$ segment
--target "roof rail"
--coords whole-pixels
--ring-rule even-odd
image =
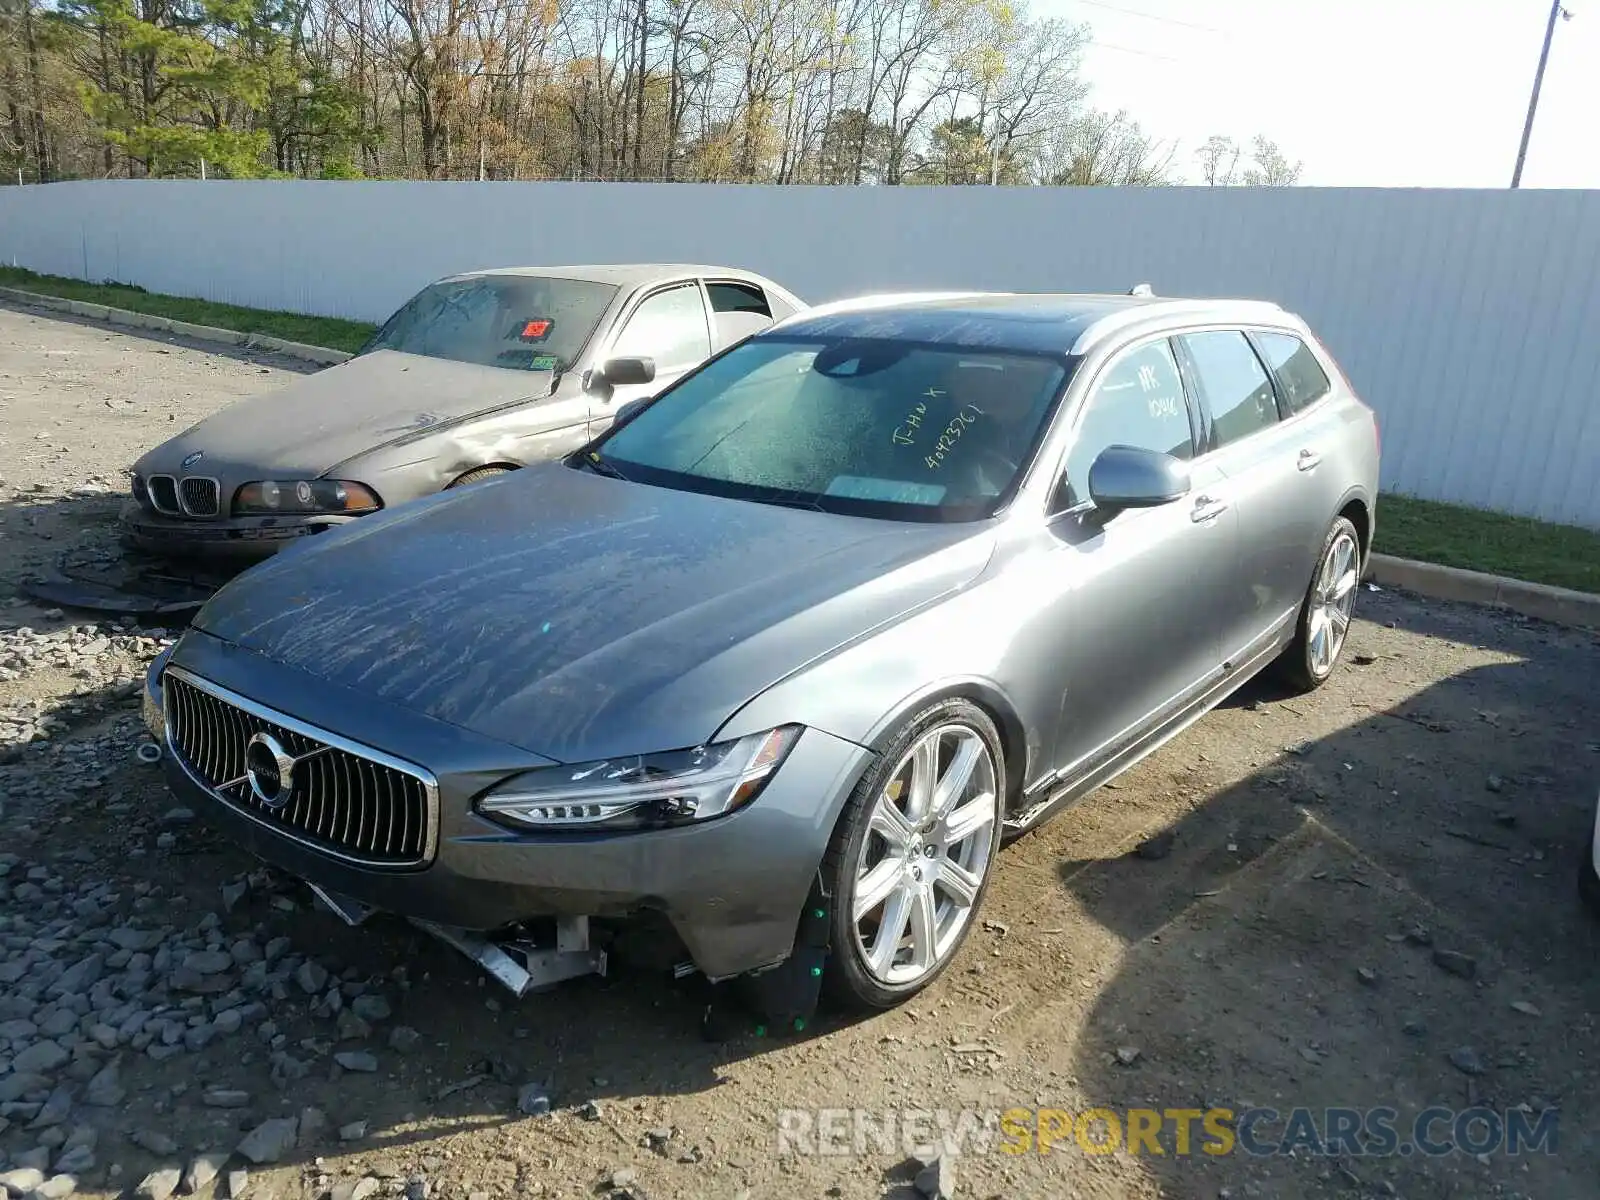
[[[1006,293],[965,290],[961,291],[939,291],[884,293],[869,294],[821,303],[799,311],[776,324],[782,325],[799,319],[904,303],[944,300],[1010,294]]]
[[[1077,338],[1071,352],[1075,354],[1085,353],[1090,346],[1121,330],[1163,317],[1176,315],[1195,314],[1203,317],[1213,313],[1224,314],[1223,320],[1248,320],[1252,315],[1263,318],[1273,315],[1281,317],[1286,311],[1274,301],[1225,298],[1157,298],[1158,304],[1129,306],[1098,319]]]

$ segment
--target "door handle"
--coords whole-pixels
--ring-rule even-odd
[[[1196,523],[1206,523],[1213,521],[1230,507],[1226,501],[1205,495],[1198,496],[1191,511],[1191,520]]]
[[[1302,449],[1299,453],[1296,464],[1299,471],[1305,472],[1315,469],[1321,461],[1321,456],[1316,451],[1309,449]]]

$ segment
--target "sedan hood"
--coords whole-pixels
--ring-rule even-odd
[[[802,666],[972,580],[988,560],[993,540],[985,526],[891,523],[739,501],[630,483],[550,464],[410,504],[319,537],[249,571],[216,594],[194,620],[197,628],[313,676],[565,763],[693,746],[710,737],[743,703]]]
[[[180,471],[183,459],[195,451],[203,452],[206,474],[243,474],[253,478],[312,478],[365,451],[412,434],[422,434],[444,422],[520,400],[541,399],[549,394],[556,377],[553,373],[510,370],[381,350],[354,358],[298,380],[281,389],[244,399],[205,419],[145,455],[134,468],[141,474]]]

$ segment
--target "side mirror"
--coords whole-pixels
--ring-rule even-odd
[[[605,360],[591,374],[592,382],[605,384],[611,387],[644,385],[653,381],[656,373],[654,359],[647,357],[618,357]]]
[[[1150,450],[1121,445],[1108,447],[1095,459],[1089,471],[1088,482],[1090,497],[1097,509],[1108,515],[1126,509],[1159,507],[1179,500],[1191,491],[1189,464],[1168,454]]]

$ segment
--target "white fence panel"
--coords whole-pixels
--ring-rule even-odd
[[[725,263],[760,270],[814,302],[866,291],[914,287],[1119,291],[1149,281],[1158,293],[1268,297],[1302,313],[1321,331],[1383,422],[1386,489],[1600,528],[1600,192],[1293,189],[796,188],[633,184],[214,181],[210,182],[89,182],[0,189],[0,260],[36,270],[266,308],[379,320],[429,279],[495,265],[649,260]]]

